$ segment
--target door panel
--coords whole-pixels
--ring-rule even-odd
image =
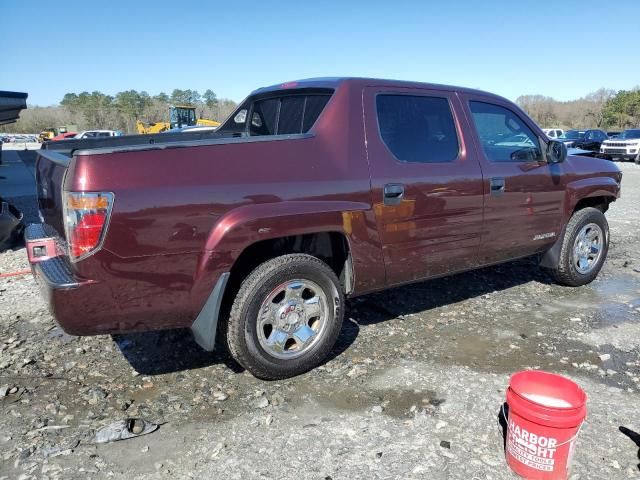
[[[482,238],[482,263],[488,264],[529,255],[544,251],[554,243],[560,233],[563,211],[568,164],[547,164],[543,157],[531,152],[537,147],[536,142],[542,142],[538,149],[541,155],[546,145],[543,134],[510,104],[491,97],[487,98],[480,95],[461,94],[460,96],[475,134],[473,138],[481,162],[484,175],[484,220]],[[519,134],[516,130],[510,138],[499,138],[503,130],[510,133],[509,126],[517,124],[503,121],[498,112],[506,112],[514,117],[523,129]],[[499,193],[491,184],[499,179],[503,185]],[[479,107],[472,111],[475,104],[469,102],[477,102],[497,108]],[[476,121],[483,122],[479,126]]]
[[[367,148],[371,171],[373,204],[384,253],[388,284],[392,285],[443,274],[477,265],[481,239],[483,198],[482,175],[479,163],[473,150],[469,150],[464,139],[468,134],[468,125],[460,113],[460,105],[456,96],[448,92],[419,89],[394,89],[370,87],[365,90],[363,98],[365,111]],[[407,110],[414,103],[429,112],[430,104],[448,105],[454,116],[448,127],[437,128],[432,118],[424,117],[425,133],[418,142],[408,137],[408,131],[413,129],[415,135],[416,112],[409,111],[390,122],[386,120],[379,125],[377,116],[378,108],[387,108],[384,101],[377,102],[378,97],[390,96],[422,97],[417,100],[405,100]],[[457,154],[449,155],[457,141]],[[425,158],[421,158],[422,151],[427,152]],[[412,141],[415,148],[408,148]]]

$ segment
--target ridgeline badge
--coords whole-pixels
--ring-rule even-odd
[[[555,237],[555,232],[547,232],[549,233],[544,233],[535,235],[533,238],[534,241],[539,240]]]

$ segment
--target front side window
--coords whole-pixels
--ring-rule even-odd
[[[382,140],[392,154],[400,161],[416,163],[445,163],[452,162],[457,159],[459,152],[458,136],[449,101],[445,98],[439,97],[415,96],[391,94],[379,94],[376,99],[376,104],[378,124]]]
[[[512,111],[504,107],[488,103],[475,101],[469,103],[473,119],[484,152],[489,162],[519,162],[542,161],[543,157],[539,139],[529,127]]]

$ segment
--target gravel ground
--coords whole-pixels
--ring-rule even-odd
[[[351,300],[341,338],[329,362],[306,375],[280,382],[264,382],[251,377],[224,354],[202,352],[184,331],[79,338],[64,334],[49,315],[32,278],[26,275],[0,279],[0,478],[199,478],[358,479],[362,478],[513,479],[503,457],[502,436],[497,420],[510,373],[527,368],[542,368],[570,376],[588,392],[589,418],[577,444],[572,479],[640,478],[639,446],[618,430],[622,426],[640,433],[640,266],[639,241],[640,166],[624,164],[623,196],[608,212],[612,241],[609,258],[599,278],[589,286],[573,289],[555,286],[530,259]],[[90,442],[97,428],[127,417],[141,417],[161,425],[155,433],[115,443],[95,445]],[[28,267],[24,250],[0,253],[0,272],[15,272]]]

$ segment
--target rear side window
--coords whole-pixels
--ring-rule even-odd
[[[376,105],[379,129],[383,141],[392,154],[399,160],[404,162],[425,163],[443,163],[452,162],[458,157],[459,149],[458,137],[449,101],[445,98],[439,97],[382,94],[377,96]]]
[[[248,135],[255,136],[263,136],[297,134],[306,133],[312,128],[332,96],[333,90],[323,88],[321,89],[303,89],[295,91],[278,91],[265,95],[250,97],[217,129],[218,133],[240,136]]]
[[[523,120],[513,112],[505,107],[478,101],[471,101],[469,104],[475,126],[484,152],[488,160],[492,162],[521,162],[542,161],[543,158],[539,139]]]
[[[280,112],[278,120],[278,134],[291,134],[302,133],[302,120],[304,112],[306,97],[296,96],[291,97],[286,97],[281,99],[280,108]]]
[[[249,134],[253,136],[266,135],[281,135],[307,133],[313,125],[330,99],[330,95],[318,94],[292,95],[265,99],[254,102],[249,129]]]
[[[268,99],[259,102],[255,102],[250,129],[251,135],[275,135],[277,124],[277,120],[279,105],[279,99]]]

